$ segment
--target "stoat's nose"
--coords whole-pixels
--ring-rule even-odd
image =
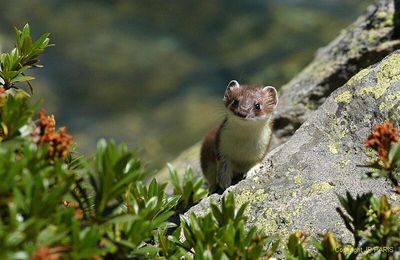
[[[240,105],[240,110],[248,114],[249,113],[251,112],[253,104],[249,102],[242,102]]]
[[[235,114],[240,117],[245,118],[248,116],[248,113],[243,111],[239,109]]]

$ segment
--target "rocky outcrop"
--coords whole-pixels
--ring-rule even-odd
[[[379,63],[361,71],[354,76],[342,87],[333,92],[315,112],[308,114],[307,119],[289,140],[272,151],[265,159],[263,163],[250,171],[246,179],[229,188],[225,193],[233,192],[239,205],[249,201],[249,206],[246,213],[249,218],[248,225],[254,225],[270,234],[277,234],[284,236],[296,230],[301,229],[313,235],[332,230],[340,237],[346,239],[351,239],[334,208],[339,206],[337,194],[344,195],[347,190],[354,194],[359,194],[371,191],[376,195],[387,194],[394,201],[399,200],[400,196],[393,193],[390,183],[382,179],[378,180],[366,179],[365,169],[356,165],[366,164],[368,159],[364,141],[373,128],[375,124],[390,120],[398,127],[400,123],[400,50],[388,56]],[[212,195],[190,210],[201,214],[209,209],[210,200],[218,201],[221,197],[217,195]]]
[[[368,7],[364,15],[360,16],[354,23],[340,33],[338,37],[325,47],[320,49],[311,63],[291,81],[282,87],[278,109],[274,124],[274,132],[272,143],[273,148],[287,141],[316,108],[317,109],[333,91],[344,84],[354,75],[361,70],[381,60],[387,55],[400,47],[400,31],[399,20],[400,0],[377,0],[375,4]],[[190,165],[200,175],[199,158],[200,142],[184,152],[171,163],[177,168],[179,172],[183,173],[185,168]],[[159,172],[157,179],[164,180],[169,176],[166,168]]]
[[[286,141],[305,120],[309,117],[310,113],[320,106],[325,100],[330,93],[345,83],[354,75],[362,69],[381,60],[387,55],[400,47],[399,18],[400,4],[400,0],[377,0],[375,4],[369,6],[365,14],[360,17],[351,25],[340,33],[340,35],[328,45],[318,51],[313,61],[289,83],[282,87],[281,91],[283,94],[280,98],[280,103],[276,115],[274,137],[272,146],[275,147]]]
[[[390,183],[382,179],[374,180],[365,178],[365,169],[357,166],[367,163],[367,158],[364,141],[375,125],[389,119],[398,127],[400,123],[400,52],[394,51],[400,47],[398,19],[399,1],[382,0],[369,7],[366,13],[344,31],[327,46],[319,50],[313,62],[296,77],[281,89],[280,102],[276,117],[273,144],[276,148],[269,153],[263,163],[251,170],[246,178],[226,191],[234,193],[239,205],[249,201],[249,207],[246,213],[249,218],[248,225],[254,225],[270,234],[277,234],[284,236],[300,228],[313,235],[331,230],[335,232],[340,238],[351,239],[335,210],[339,206],[337,195],[350,191],[353,195],[371,191],[377,195],[386,194],[394,201],[400,201],[400,197],[393,192]],[[183,154],[173,163],[185,168],[188,163],[194,165],[196,170],[199,143]],[[210,201],[220,202],[221,196],[214,194],[195,206],[189,211],[202,214],[209,209]]]

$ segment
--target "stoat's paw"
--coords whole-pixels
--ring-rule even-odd
[[[231,186],[232,182],[233,175],[232,168],[231,164],[227,161],[223,160],[224,161],[220,161],[218,167],[218,173],[217,180],[220,187],[224,190],[230,186]]]

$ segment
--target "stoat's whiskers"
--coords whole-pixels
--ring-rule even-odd
[[[227,111],[225,107],[221,105],[222,106],[216,106],[215,108],[215,112],[219,119],[221,119],[221,120],[226,117],[227,113]]]

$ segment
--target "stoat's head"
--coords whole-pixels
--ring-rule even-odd
[[[277,92],[275,88],[271,86],[242,85],[240,85],[236,80],[232,80],[228,85],[225,92],[223,101],[224,99],[225,106],[229,112],[235,116],[241,119],[246,120],[251,120],[268,119],[275,109],[278,103],[278,97]]]

